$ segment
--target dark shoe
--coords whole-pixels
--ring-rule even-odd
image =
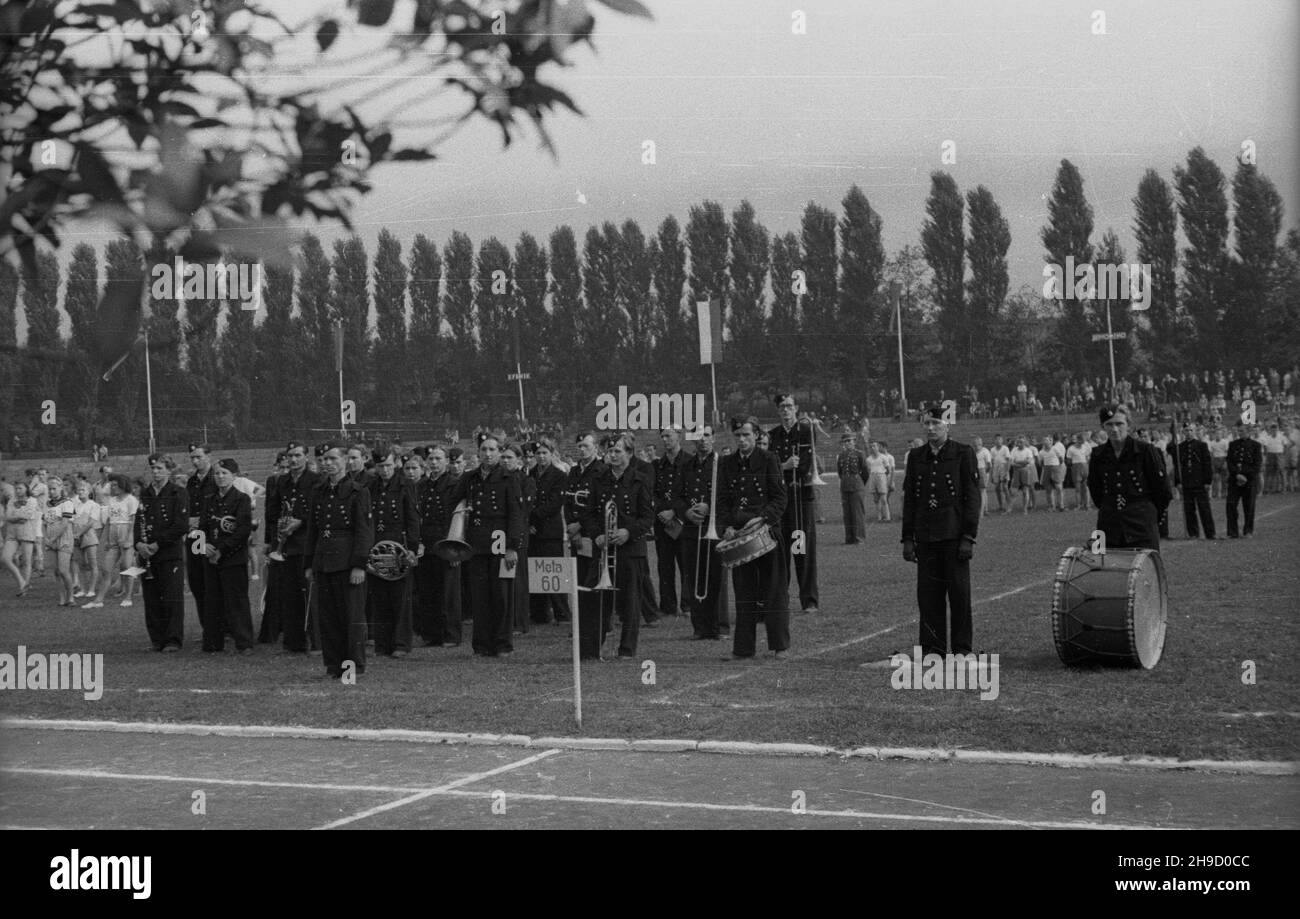
[[[785,660],[787,657],[787,652],[784,650],[772,651],[773,658],[777,660]]]
[[[392,652],[392,657],[400,659],[409,656],[409,651],[402,649],[397,649]]]
[[[460,646],[462,642],[443,642],[441,647],[446,648],[455,648]]]
[[[807,614],[818,613],[819,611],[818,607],[814,604],[803,608],[802,612]]]
[[[752,660],[754,656],[752,655],[741,655],[734,653],[721,657],[721,661],[726,662],[731,662]]]
[[[626,653],[621,651],[617,655],[617,660],[630,660],[634,659],[635,655],[630,653]]]
[[[657,628],[659,624],[658,618],[653,620],[649,620],[644,622],[642,626],[644,628]]]
[[[167,644],[161,648],[162,653],[175,653],[181,651],[181,646],[174,644]]]
[[[424,640],[421,647],[440,647],[444,646],[444,642],[439,641]]]
[[[241,656],[250,656],[255,654],[255,649],[250,646],[238,650],[237,654]]]

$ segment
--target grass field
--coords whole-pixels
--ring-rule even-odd
[[[1093,526],[1092,513],[1039,513],[986,518],[973,565],[976,650],[1000,653],[1000,695],[982,702],[978,692],[893,690],[890,669],[861,669],[860,664],[912,646],[916,640],[915,569],[901,560],[897,524],[869,524],[867,544],[845,547],[836,506],[819,529],[821,613],[791,617],[793,645],[787,661],[722,662],[730,644],[690,641],[690,621],[678,616],[642,633],[638,660],[654,662],[654,684],[643,682],[644,663],[595,663],[583,666],[585,735],[1018,750],[1228,759],[1297,759],[1298,677],[1300,499],[1287,495],[1260,498],[1256,539],[1214,542],[1171,541],[1164,552],[1171,587],[1169,628],[1164,657],[1155,670],[1068,670],[1055,656],[1050,623],[1051,581],[1063,547],[1081,543]],[[53,578],[46,576],[20,601],[6,581],[0,605],[0,650],[103,652],[106,692],[94,703],[73,691],[6,691],[0,694],[2,714],[23,717],[401,728],[542,735],[573,734],[569,628],[544,625],[516,639],[517,654],[504,660],[473,658],[468,649],[417,649],[406,660],[373,659],[355,687],[316,681],[320,657],[275,657],[266,645],[249,657],[197,653],[198,623],[191,606],[187,613],[187,648],[179,655],[148,652],[141,605],[89,611],[56,607]],[[1255,684],[1241,681],[1244,661],[1255,662]],[[1182,533],[1181,510],[1172,511],[1172,532]],[[1224,532],[1222,501],[1215,502],[1218,525]]]

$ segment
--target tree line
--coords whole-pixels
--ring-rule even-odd
[[[747,200],[728,214],[716,200],[690,207],[684,227],[671,214],[650,232],[633,220],[590,226],[582,236],[562,225],[542,241],[525,231],[511,246],[494,236],[476,243],[457,230],[442,245],[420,233],[407,245],[383,228],[372,255],[355,235],[326,246],[310,232],[300,238],[296,270],[263,265],[261,321],[235,301],[191,300],[150,300],[146,316],[156,428],[166,443],[196,438],[277,440],[339,425],[334,326],[342,324],[344,397],[357,403],[357,423],[388,421],[435,429],[510,422],[517,407],[516,360],[530,376],[525,388],[530,420],[563,421],[580,418],[598,394],[625,385],[644,391],[707,392],[709,373],[698,362],[695,302],[714,298],[722,304],[726,340],[718,377],[723,411],[752,411],[781,389],[839,414],[888,410],[899,382],[896,320],[901,318],[907,384],[911,400],[978,389],[985,398],[1013,394],[1019,379],[1050,393],[1067,377],[1108,377],[1106,343],[1090,340],[1107,325],[1129,337],[1115,352],[1118,376],[1293,363],[1300,334],[1300,236],[1294,228],[1282,239],[1283,204],[1272,183],[1252,162],[1238,161],[1231,183],[1204,150],[1196,147],[1169,180],[1148,168],[1133,199],[1135,261],[1151,265],[1150,308],[1139,313],[1117,299],[1048,299],[1039,283],[1009,290],[1009,227],[991,191],[982,185],[963,194],[949,173],[934,172],[919,241],[887,256],[881,243],[882,219],[856,184],[844,195],[838,213],[810,201],[797,233],[771,234]],[[147,428],[143,359],[139,345],[105,381],[102,375],[130,349],[134,333],[112,307],[114,284],[130,292],[152,265],[171,264],[176,253],[120,239],[98,250],[78,244],[64,266],[49,252],[21,271],[0,264],[0,352],[14,355],[0,370],[0,449],[82,448],[100,440],[140,443]],[[1040,232],[1046,265],[1125,264],[1128,259],[1112,227],[1094,241],[1096,228],[1079,169],[1063,159],[1048,200],[1048,222]],[[20,302],[28,324],[26,342],[16,346],[16,312]],[[61,336],[62,310],[72,334]]]

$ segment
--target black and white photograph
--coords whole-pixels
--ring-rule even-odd
[[[1019,866],[974,860],[952,877],[1005,886],[1080,845],[1075,897],[1108,904],[1159,890],[1228,902],[1264,887],[1256,834],[1199,831],[1300,830],[1300,62],[1300,7],[1288,0],[258,0],[16,0],[0,8],[0,828],[38,833],[22,887],[181,902],[174,862],[208,830],[1048,830],[1053,846],[1012,842]],[[383,841],[354,853],[367,873],[419,862]],[[916,882],[938,871],[897,850],[868,867]],[[1175,830],[1178,845],[1139,846],[1096,830]],[[322,860],[331,843],[297,835],[267,846]]]

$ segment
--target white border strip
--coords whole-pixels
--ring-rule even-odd
[[[555,750],[634,752],[690,752],[761,756],[839,757],[884,760],[940,761],[1012,765],[1042,765],[1069,768],[1129,768],[1279,776],[1300,774],[1300,763],[1288,761],[1179,760],[1173,758],[1087,754],[870,746],[844,749],[812,744],[674,739],[634,739],[548,736],[535,738],[524,735],[424,731],[401,729],[320,728],[278,725],[219,725],[161,722],[132,722],[6,718],[0,721],[0,728],[284,739],[330,739],[463,745],[543,747]]]

